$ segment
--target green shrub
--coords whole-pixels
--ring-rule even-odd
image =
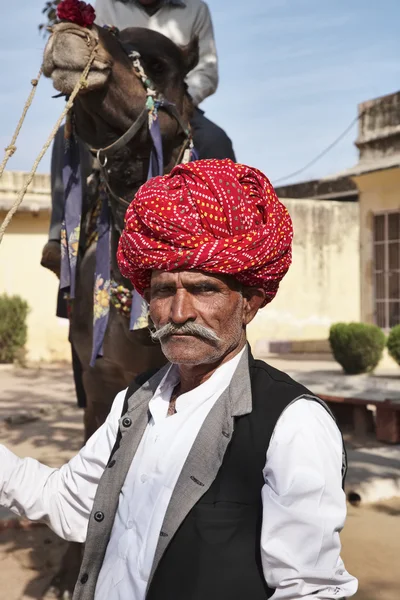
[[[331,326],[330,331],[329,340],[334,357],[347,374],[357,374],[371,371],[376,367],[380,360],[385,346],[385,335],[379,327],[362,323],[338,323]]]
[[[29,309],[28,305],[20,296],[8,296],[5,294],[0,295],[0,363],[12,363],[18,353],[23,347],[27,340],[27,327],[26,320]]]
[[[400,325],[398,325],[391,329],[390,333],[388,337],[387,344],[388,351],[391,357],[400,365]]]

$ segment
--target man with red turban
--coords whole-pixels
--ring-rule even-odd
[[[261,308],[273,299],[291,261],[292,225],[287,210],[279,201],[267,178],[255,169],[224,160],[206,160],[178,166],[169,175],[148,181],[139,191],[128,210],[118,252],[120,270],[149,302],[153,339],[159,341],[169,363],[156,373],[143,375],[116,398],[108,418],[76,457],[57,471],[30,459],[20,459],[0,446],[0,503],[33,519],[44,519],[61,537],[85,543],[85,552],[73,600],[264,600],[337,599],[354,595],[358,583],[345,569],[340,557],[339,534],[346,516],[346,499],[342,487],[347,464],[341,435],[327,405],[287,375],[252,357],[246,338],[246,328]]]

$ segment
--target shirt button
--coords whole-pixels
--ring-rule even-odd
[[[94,515],[94,519],[98,522],[99,522],[103,521],[104,517],[104,513],[101,511],[97,511]]]
[[[146,474],[142,474],[141,476],[141,480],[143,483],[147,481],[148,477],[148,475]]]
[[[125,417],[122,421],[122,425],[127,428],[128,427],[130,427],[132,423],[132,421],[129,417]]]
[[[80,580],[81,584],[85,584],[88,580],[88,575],[89,574],[85,573],[81,576]]]
[[[134,524],[133,521],[134,520],[129,519],[127,522],[127,527],[128,529],[132,529]]]

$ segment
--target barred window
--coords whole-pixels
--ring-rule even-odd
[[[380,327],[384,329],[389,329],[400,323],[400,212],[388,212],[374,215],[374,251],[373,270],[375,313],[375,323]]]

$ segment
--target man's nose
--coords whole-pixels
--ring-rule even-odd
[[[184,289],[178,289],[175,294],[172,300],[170,311],[170,319],[173,323],[178,324],[182,324],[188,321],[195,321],[197,316],[194,308],[192,299],[191,294]]]

